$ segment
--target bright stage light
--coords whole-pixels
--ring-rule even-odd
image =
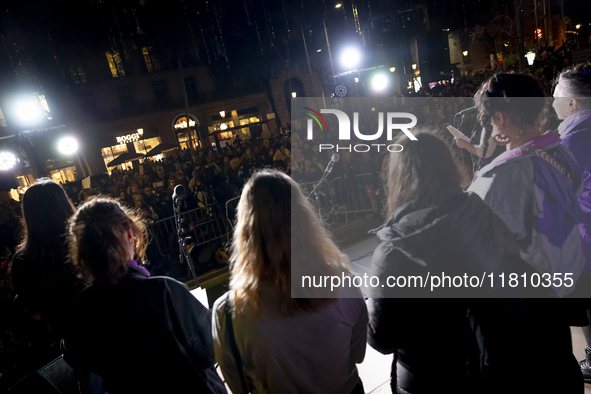
[[[43,114],[39,105],[32,101],[23,101],[18,104],[16,108],[16,112],[19,117],[24,121],[29,122],[35,122],[39,120]]]
[[[65,155],[69,155],[74,153],[76,152],[78,148],[78,144],[76,140],[74,138],[70,137],[65,137],[58,141],[58,143],[57,147],[59,152]]]
[[[377,74],[372,80],[372,89],[376,91],[382,91],[386,88],[388,84],[388,80],[386,76],[383,74]]]
[[[0,152],[0,170],[8,170],[12,168],[16,163],[16,158],[14,154],[10,152],[6,151],[2,152]]]
[[[361,56],[358,50],[353,48],[347,48],[342,54],[341,58],[341,62],[344,67],[348,69],[353,69],[359,65],[361,58]]]

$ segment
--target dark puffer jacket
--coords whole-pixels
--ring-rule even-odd
[[[66,340],[76,354],[82,366],[102,377],[104,389],[110,393],[227,393],[224,385],[214,368],[215,360],[211,327],[211,312],[200,303],[189,291],[185,285],[171,278],[163,277],[148,277],[136,267],[130,266],[128,274],[117,284],[94,285],[82,292],[76,302]]]
[[[443,389],[457,393],[485,392],[486,387],[503,387],[507,385],[503,375],[506,361],[515,356],[520,357],[534,350],[519,345],[519,338],[511,338],[511,343],[517,347],[510,349],[504,346],[491,349],[488,343],[502,343],[510,331],[522,337],[529,330],[536,331],[536,338],[546,333],[560,336],[549,341],[563,345],[568,335],[568,324],[562,324],[550,330],[545,327],[531,327],[529,323],[539,310],[532,310],[523,300],[481,299],[487,297],[515,297],[523,294],[513,289],[502,289],[487,282],[482,288],[472,289],[463,287],[431,293],[430,288],[419,289],[397,288],[374,288],[368,303],[369,318],[368,343],[382,353],[394,353],[398,355],[397,372],[398,386],[412,394],[439,392]],[[440,274],[444,272],[449,276],[467,274],[482,277],[483,272],[497,276],[502,273],[532,273],[531,269],[519,256],[517,246],[506,226],[477,195],[458,190],[440,198],[439,202],[430,207],[421,209],[406,205],[395,211],[386,224],[375,231],[381,243],[373,255],[371,274],[380,277],[380,283],[385,283],[387,276]],[[520,316],[516,329],[498,328],[511,327],[514,316]],[[531,383],[531,375],[517,375],[522,381]],[[527,294],[532,297],[553,293],[545,291]],[[521,358],[520,364],[531,364],[527,358]],[[570,366],[568,358],[563,357],[564,365]]]

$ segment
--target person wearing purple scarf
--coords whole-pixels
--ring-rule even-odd
[[[560,138],[551,131],[540,132],[546,105],[544,94],[537,81],[531,77],[517,74],[497,74],[485,82],[475,97],[480,119],[487,132],[486,142],[491,135],[499,146],[506,145],[506,151],[476,173],[472,184],[468,190],[477,193],[507,225],[514,235],[520,249],[521,257],[542,275],[549,273],[551,278],[560,277],[563,282],[555,281],[551,284],[557,297],[562,297],[572,292],[585,264],[578,227],[582,214],[577,198],[581,191],[582,183],[580,168],[570,151],[560,143]]]
[[[103,389],[110,394],[127,393],[182,393],[192,391],[201,393],[226,394],[227,390],[214,368],[215,360],[211,327],[211,312],[192,295],[186,285],[171,278],[152,276],[140,263],[144,261],[148,238],[146,228],[138,213],[128,210],[115,200],[104,198],[97,198],[83,204],[69,221],[69,250],[72,263],[80,268],[81,274],[89,286],[77,296],[73,303],[71,317],[64,334],[66,352],[63,359],[79,372],[81,379],[92,372],[101,378]]]
[[[577,293],[581,296],[588,298],[591,291],[591,62],[575,66],[564,71],[559,75],[555,89],[553,107],[559,119],[563,120],[558,129],[562,140],[562,144],[570,149],[580,166],[583,173],[583,192],[578,199],[583,212],[582,221],[579,225],[582,242],[583,253],[586,259],[584,273],[577,284]],[[579,363],[586,383],[591,383],[591,326],[587,326],[582,328],[586,341],[585,352],[586,358]],[[591,309],[587,309],[587,313],[591,321]]]

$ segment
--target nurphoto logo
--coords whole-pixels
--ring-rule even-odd
[[[388,141],[392,141],[394,137],[393,130],[401,130],[410,140],[418,140],[409,129],[417,125],[417,118],[413,114],[404,112],[378,112],[378,129],[376,133],[372,134],[364,134],[359,131],[359,112],[353,112],[353,132],[356,138],[365,141],[375,141],[383,136],[385,122],[386,136]],[[312,118],[307,120],[307,139],[312,141],[313,137],[314,120],[319,127],[321,131],[329,131],[327,123],[322,114],[332,114],[337,117],[339,130],[338,129],[339,141],[346,141],[351,140],[351,122],[349,117],[344,111],[333,109],[321,109],[320,112],[308,107],[303,108],[309,111],[305,113]],[[367,152],[375,148],[379,152],[382,147],[386,147],[389,152],[398,152],[402,151],[402,146],[398,144],[360,144],[350,145],[319,144],[319,151],[333,149],[337,151],[344,150],[351,152]],[[409,119],[410,123],[396,123],[400,119]]]

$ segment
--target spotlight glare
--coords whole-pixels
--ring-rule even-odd
[[[59,152],[65,155],[69,155],[74,153],[76,152],[78,148],[78,144],[76,140],[74,138],[70,137],[65,137],[58,141],[58,143],[57,147]]]
[[[382,91],[386,88],[388,84],[388,80],[386,76],[383,74],[377,74],[372,80],[372,86],[373,90],[378,91]]]
[[[42,114],[40,107],[35,103],[31,101],[23,101],[18,104],[16,108],[16,114],[23,120],[27,122],[33,122],[38,121]]]
[[[344,67],[348,69],[352,69],[358,66],[359,63],[361,59],[361,56],[358,50],[353,48],[347,48],[342,54],[341,58],[341,62]]]
[[[8,170],[12,168],[16,163],[16,158],[14,154],[10,152],[6,151],[2,152],[0,152],[0,170]]]

